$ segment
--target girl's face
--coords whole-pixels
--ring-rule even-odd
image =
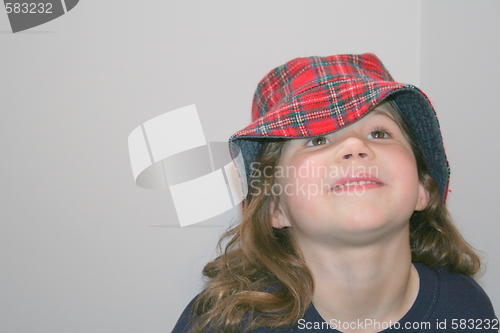
[[[274,228],[292,227],[294,235],[299,240],[323,240],[329,244],[334,240],[361,243],[370,242],[406,228],[413,211],[425,209],[428,202],[428,194],[418,179],[416,161],[410,145],[401,129],[390,113],[390,104],[382,104],[360,120],[331,134],[310,138],[291,140],[285,143],[275,172],[276,182],[272,192],[279,196],[279,206],[273,206],[271,221]]]

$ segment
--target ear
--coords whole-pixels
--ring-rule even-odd
[[[419,186],[419,190],[417,203],[415,209],[415,211],[421,211],[425,209],[428,205],[429,201],[429,193],[422,183],[420,181]]]
[[[273,201],[271,204],[270,209],[270,214],[272,227],[276,228],[277,229],[281,229],[285,227],[289,227],[291,226],[285,214],[282,210],[280,206],[275,202],[277,201]]]

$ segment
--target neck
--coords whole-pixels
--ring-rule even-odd
[[[375,320],[381,323],[395,322],[402,318],[411,307],[415,300],[418,293],[419,283],[418,273],[411,263],[411,255],[409,241],[409,237],[396,237],[392,239],[361,246],[331,246],[323,244],[302,247],[305,261],[312,273],[315,285],[313,297],[313,303],[320,314],[329,324],[334,320],[344,322],[353,322],[369,320]],[[364,329],[341,330],[345,332],[376,332],[380,330],[372,330],[368,326]]]

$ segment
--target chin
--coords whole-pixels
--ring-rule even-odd
[[[389,228],[394,224],[383,212],[371,210],[359,210],[354,213],[352,213],[346,217],[342,224],[342,229],[343,227],[346,231],[355,232],[360,232],[364,233],[372,231],[374,232],[380,230]]]

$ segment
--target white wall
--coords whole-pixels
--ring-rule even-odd
[[[377,53],[398,81],[418,83],[420,64],[422,68],[422,82],[432,99],[445,97],[428,80],[434,80],[432,66],[440,66],[443,54],[426,54],[427,30],[420,28],[420,2],[386,1],[267,1],[155,2],[82,0],[68,15],[23,33],[10,34],[6,15],[0,14],[0,102],[2,107],[0,151],[2,155],[0,230],[0,332],[169,332],[186,303],[202,288],[200,270],[213,254],[218,237],[229,223],[230,213],[196,227],[180,229],[170,195],[167,191],[142,190],[133,183],[127,148],[127,134],[145,121],[170,110],[196,103],[208,141],[222,141],[249,122],[251,98],[257,83],[271,68],[297,56],[368,52]],[[496,257],[488,215],[474,214],[475,220],[468,217],[476,207],[471,205],[460,214],[459,183],[453,182],[453,211],[479,228],[462,226],[473,244],[489,253],[491,267]],[[455,131],[458,139],[484,135],[482,131],[460,132],[452,114],[445,130],[445,138]],[[454,166],[462,146],[455,147],[447,140],[454,176],[461,170]],[[494,301],[500,300],[492,279],[491,271],[483,279]],[[491,199],[478,203],[489,213],[494,206]],[[434,9],[424,2],[422,15],[432,16]],[[484,38],[487,47],[494,39]]]
[[[500,45],[498,41],[500,30],[500,2],[494,0],[464,1],[443,0],[437,1],[427,0],[422,2],[421,45],[421,88],[426,91],[437,108],[451,169],[451,179],[448,205],[456,223],[468,241],[477,249],[483,252],[487,271],[480,281],[492,300],[498,313],[500,309],[500,289],[497,284],[500,274],[500,244],[497,239],[500,229],[500,219],[496,211],[500,194],[500,188],[496,183],[500,161],[500,151],[498,135],[498,125],[500,121],[500,114],[497,103],[500,86]]]

